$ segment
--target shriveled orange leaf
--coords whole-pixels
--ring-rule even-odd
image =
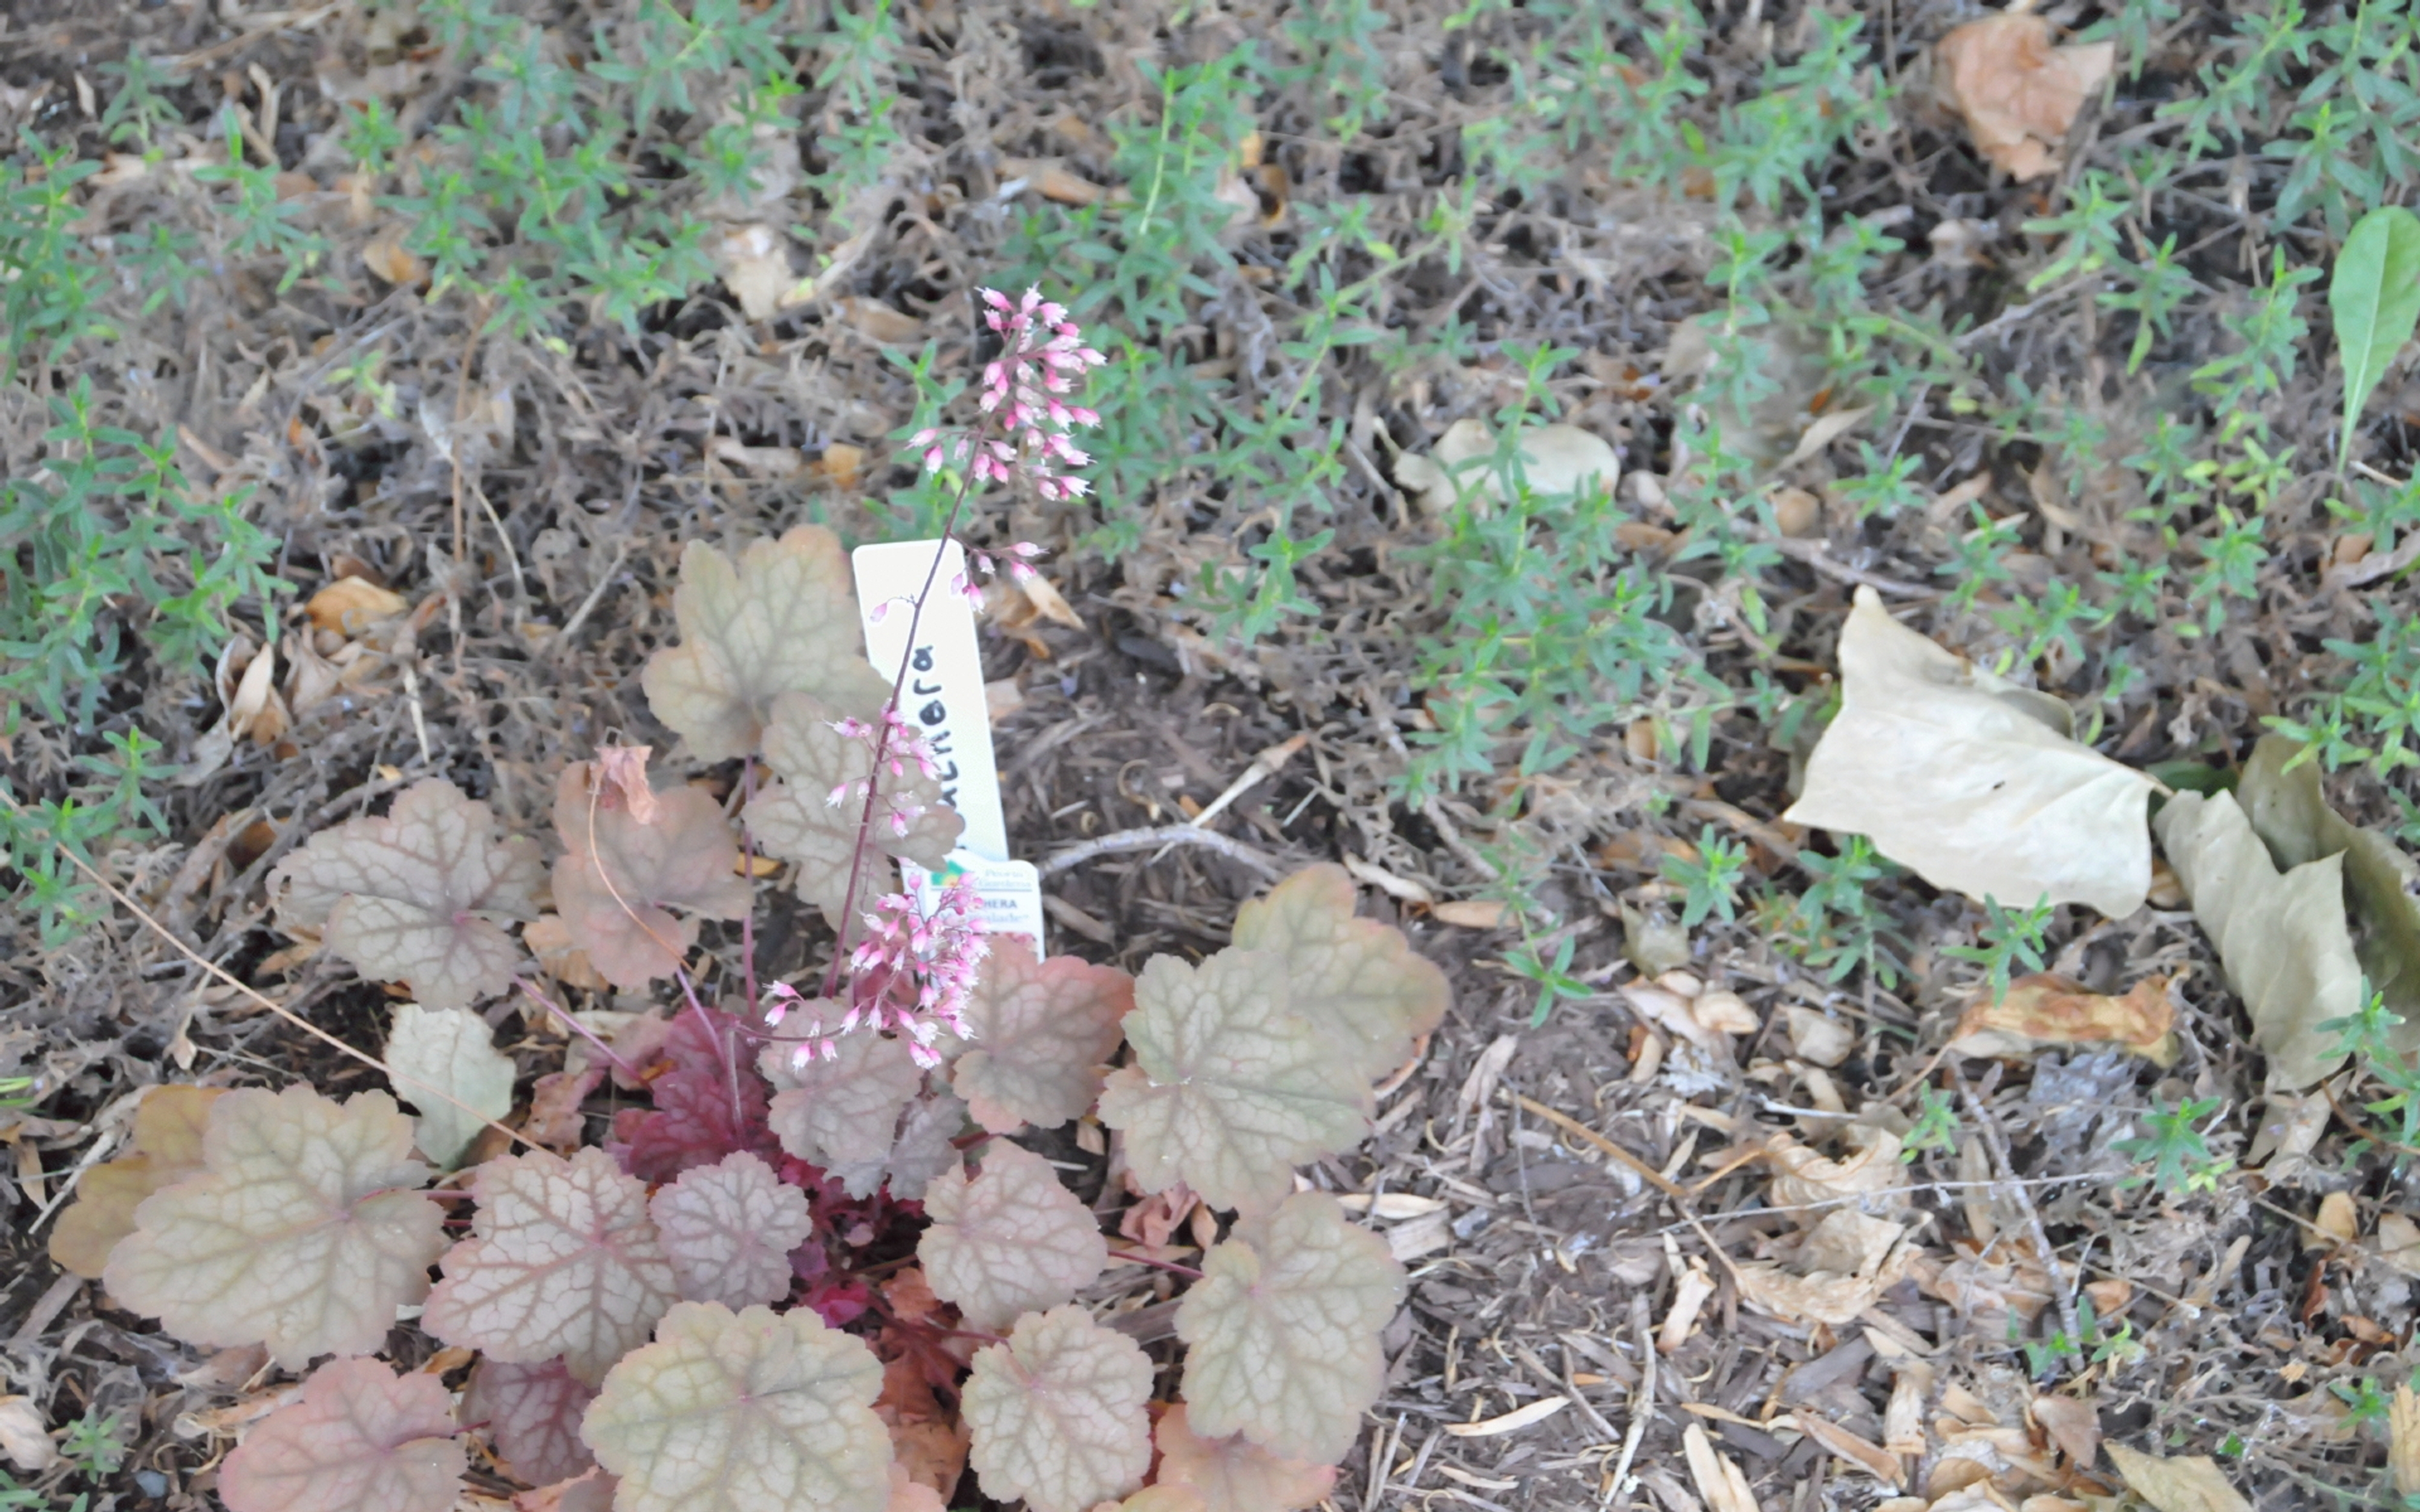
[[[159,1318],[166,1331],[203,1348],[265,1343],[281,1365],[296,1369],[322,1353],[370,1353],[381,1345],[399,1307],[419,1302],[428,1291],[426,1270],[443,1247],[441,1210],[419,1188],[431,1173],[411,1156],[413,1125],[384,1092],[360,1092],[340,1105],[299,1084],[275,1094],[252,1088],[228,1092],[212,1106],[203,1141],[203,1171],[154,1193],[135,1210],[136,1230],[116,1245],[103,1274],[109,1291],[123,1305]]]
[[[1020,1319],[1007,1340],[977,1351],[963,1394],[963,1412],[972,1433],[971,1459],[985,1495],[1005,1503],[1022,1498],[1032,1512],[1078,1512],[1136,1489],[1152,1458],[1150,1426],[1146,1409],[1154,1373],[1150,1359],[1130,1337],[1099,1324],[1081,1307],[1072,1304]]]
[[[595,763],[571,764],[559,779],[553,823],[566,853],[553,864],[554,903],[573,941],[610,982],[633,991],[673,974],[697,938],[698,917],[676,918],[668,909],[729,920],[745,917],[752,903],[751,888],[735,872],[739,858],[736,839],[717,802],[704,790],[684,786],[647,795],[651,819],[643,819],[625,784],[604,780]]]
[[[78,1184],[76,1201],[61,1213],[49,1241],[50,1257],[64,1269],[91,1280],[100,1277],[116,1244],[135,1229],[135,1208],[154,1192],[203,1170],[203,1136],[211,1105],[226,1089],[168,1084],[148,1089],[136,1110],[129,1153],[87,1170]]]
[[[1951,30],[1939,43],[1939,57],[1946,69],[1947,101],[1963,116],[1979,152],[2022,183],[2056,170],[2061,147],[2085,100],[2101,86],[2115,66],[2115,46],[2107,42],[2053,47],[2050,23],[2040,15],[2005,13],[1969,22]]]
[[[560,1358],[533,1365],[516,1365],[487,1357],[478,1364],[463,1395],[460,1413],[467,1426],[485,1425],[496,1450],[516,1478],[540,1488],[573,1478],[595,1467],[595,1459],[578,1434],[582,1416],[597,1394],[595,1387],[573,1377]]]
[[[404,613],[411,604],[400,595],[357,576],[346,576],[314,593],[304,609],[314,627],[350,637],[357,637],[369,626]]]
[[[788,1257],[813,1231],[813,1221],[804,1193],[779,1180],[771,1167],[758,1155],[739,1150],[712,1165],[692,1166],[654,1195],[648,1205],[686,1300],[718,1302],[734,1308],[787,1299],[795,1280]]]
[[[864,658],[850,571],[837,536],[821,527],[800,526],[771,541],[753,541],[737,563],[704,542],[690,542],[684,551],[674,606],[682,641],[653,654],[641,681],[656,717],[683,736],[693,760],[715,763],[760,750],[774,702],[783,693],[805,693],[843,714],[870,719],[878,714],[889,687]]]
[[[1021,936],[1001,935],[993,939],[966,1014],[974,1038],[953,1065],[953,1086],[980,1125],[994,1134],[1011,1134],[1027,1122],[1041,1128],[1056,1128],[1086,1112],[1099,1094],[1106,1064],[1122,1040],[1121,1021],[1134,1007],[1134,978],[1124,972],[1063,955],[1038,962]]]
[[[970,1180],[956,1171],[945,1172],[927,1185],[923,1200],[932,1224],[919,1241],[918,1255],[935,1295],[956,1304],[973,1329],[996,1330],[1024,1313],[1063,1303],[1099,1275],[1109,1260],[1107,1243],[1089,1208],[1061,1182],[1047,1159],[997,1139],[985,1148],[980,1174]]]
[[[360,818],[317,835],[271,874],[280,924],[320,928],[325,943],[369,978],[408,982],[419,1003],[431,1008],[466,1007],[479,997],[506,991],[525,953],[495,920],[535,918],[534,893],[543,872],[536,845],[525,837],[499,839],[492,811],[442,779],[428,779],[399,795],[387,816]]]
[[[845,902],[865,800],[858,786],[873,770],[873,749],[866,742],[842,734],[833,725],[843,716],[831,705],[803,694],[786,694],[774,702],[762,738],[766,761],[780,779],[759,793],[745,810],[745,824],[765,853],[798,863],[799,896],[817,903],[836,925]],[[962,819],[942,803],[939,783],[912,763],[887,763],[876,786],[876,818],[868,837],[874,850],[939,871],[964,827]],[[878,876],[870,857],[857,895],[861,905],[890,887],[872,885]]]
[[[1191,1430],[1188,1408],[1179,1403],[1160,1417],[1156,1435],[1161,1455],[1157,1485],[1187,1488],[1200,1495],[1207,1512],[1293,1512],[1314,1505],[1329,1494],[1338,1474],[1335,1466],[1282,1458],[1236,1434],[1207,1440]]]
[[[1414,1038],[1436,1028],[1449,1006],[1450,989],[1442,970],[1415,953],[1400,930],[1355,917],[1356,892],[1350,874],[1341,866],[1321,864],[1289,877],[1264,897],[1245,904],[1237,914],[1232,943],[1240,949],[1271,950],[1284,959],[1292,1006],[1335,1041],[1365,1079],[1373,1079],[1404,1063]]]
[[[1995,1004],[1988,993],[1979,994],[1962,1016],[1948,1048],[1951,1054],[1980,1057],[2021,1057],[2044,1048],[2096,1044],[2115,1044],[2164,1067],[2173,1063],[2177,1053],[2167,978],[2146,978],[2121,997],[2092,994],[2076,981],[2053,974],[2032,974],[2009,982],[2005,995]]]
[[[450,1396],[438,1377],[414,1372],[398,1377],[387,1364],[372,1358],[333,1359],[311,1376],[299,1399],[271,1413],[249,1431],[221,1468],[218,1490],[231,1512],[447,1512],[456,1501],[468,1462],[467,1447],[456,1437]]]

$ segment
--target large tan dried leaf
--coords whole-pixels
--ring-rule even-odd
[[[1002,1139],[986,1146],[980,1173],[970,1181],[960,1171],[947,1171],[928,1184],[923,1199],[932,1225],[919,1240],[918,1256],[935,1295],[957,1304],[972,1329],[996,1331],[1019,1316],[1063,1303],[1099,1275],[1108,1261],[1107,1242],[1090,1209],[1061,1182],[1049,1161]]]
[[[1179,1336],[1189,1346],[1183,1383],[1192,1431],[1215,1438],[1237,1432],[1280,1456],[1318,1462],[1338,1461],[1351,1445],[1363,1412],[1377,1398],[1386,1369],[1379,1334],[1404,1296],[1404,1273],[1380,1238],[1347,1222],[1332,1196],[1308,1191],[1289,1197],[1264,1219],[1247,1219],[1203,1260],[1204,1278],[1187,1293],[1176,1315]]]
[[[381,1347],[398,1307],[417,1303],[427,1293],[427,1269],[444,1246],[440,1208],[419,1190],[430,1169],[411,1157],[412,1125],[385,1092],[359,1092],[340,1105],[298,1084],[275,1094],[257,1089],[231,1090],[212,1106],[203,1143],[203,1171],[152,1194],[135,1211],[136,1231],[116,1244],[103,1274],[108,1290],[123,1305],[159,1318],[169,1334],[206,1349],[265,1343],[280,1365],[295,1369],[324,1353],[366,1354]]]
[[[1191,1430],[1188,1408],[1179,1403],[1160,1417],[1156,1432],[1161,1457],[1156,1484],[1187,1488],[1200,1495],[1207,1512],[1294,1512],[1315,1505],[1331,1492],[1337,1474],[1336,1467],[1279,1457],[1238,1433],[1207,1440]]]
[[[1023,1499],[1032,1512],[1078,1512],[1136,1489],[1152,1461],[1151,1428],[1146,1410],[1154,1373],[1151,1360],[1130,1337],[1095,1322],[1082,1307],[1071,1304],[1020,1319],[1006,1341],[978,1350],[963,1390],[962,1410],[972,1435],[970,1456],[985,1495],[1004,1503]]]
[[[704,790],[684,786],[648,795],[649,818],[644,819],[621,787],[600,782],[595,763],[568,765],[559,780],[553,818],[566,853],[552,867],[553,899],[564,924],[595,968],[615,986],[636,991],[674,973],[698,936],[698,916],[733,920],[745,917],[752,903],[751,887],[737,874],[738,845],[719,804]],[[691,917],[675,918],[673,907]]]
[[[1876,1198],[1905,1185],[1908,1175],[1899,1159],[1902,1143],[1897,1135],[1870,1126],[1855,1125],[1851,1130],[1857,1146],[1844,1158],[1833,1159],[1781,1134],[1768,1140],[1763,1157],[1775,1173],[1770,1196],[1776,1206],[1787,1209],[1813,1209],[1848,1199]]]
[[[1963,116],[1979,152],[2022,183],[2056,170],[2061,147],[2085,100],[2100,88],[2114,66],[2115,45],[2108,42],[2052,47],[2050,23],[2039,15],[2003,13],[1965,23],[1951,30],[1938,44],[1948,102]]]
[[[641,676],[654,716],[684,737],[691,759],[711,764],[759,750],[774,702],[782,693],[807,693],[841,713],[870,719],[878,714],[889,688],[864,659],[849,567],[837,537],[820,527],[800,525],[775,540],[752,542],[737,563],[701,541],[685,548],[674,606],[682,641],[652,655]]]
[[[513,1107],[514,1061],[494,1048],[491,1030],[483,1019],[465,1009],[430,1009],[408,1002],[396,1008],[385,1049],[385,1060],[396,1075],[397,1094],[417,1109],[416,1141],[423,1153],[442,1169],[453,1169],[489,1120],[501,1119]]]
[[[2325,1022],[2357,1013],[2362,1004],[2361,968],[2347,929],[2341,853],[2297,866],[2281,875],[2232,794],[2205,796],[2187,791],[2169,800],[2157,819],[2161,842],[2202,927],[2218,948],[2228,983],[2243,1001],[2252,1022],[2254,1043],[2269,1057],[2271,1084],[2293,1090],[2308,1088],[2343,1063],[2336,1036],[2319,1027]]]
[[[477,1205],[472,1237],[455,1245],[442,1258],[443,1279],[430,1291],[422,1320],[424,1329],[445,1343],[477,1349],[506,1363],[535,1365],[560,1355],[574,1377],[595,1383],[626,1352],[639,1346],[678,1296],[675,1277],[647,1211],[645,1185],[619,1169],[610,1156],[592,1147],[568,1160],[539,1150],[490,1160],[478,1167],[472,1189]]]
[[[316,835],[271,874],[280,924],[320,929],[325,943],[373,980],[406,981],[420,1003],[430,1008],[465,1007],[479,997],[506,991],[525,953],[495,920],[535,918],[534,895],[543,872],[536,844],[523,837],[499,840],[492,811],[442,779],[428,779],[401,793],[385,817],[363,817]]]
[[[416,1373],[397,1376],[387,1364],[372,1358],[333,1359],[311,1376],[298,1398],[255,1425],[221,1467],[218,1489],[230,1512],[448,1512],[456,1501],[468,1462],[467,1448],[455,1435],[450,1395],[437,1376]]]
[[[1845,1328],[1879,1300],[1882,1292],[1903,1273],[1911,1253],[1899,1243],[1906,1231],[1901,1225],[1845,1208],[1829,1210],[1803,1242],[1792,1270],[1762,1261],[1741,1262],[1733,1270],[1742,1299],[1760,1310],[1795,1324],[1822,1323],[1833,1328]]]
[[[461,1417],[468,1426],[485,1425],[496,1450],[514,1476],[533,1486],[545,1487],[578,1476],[594,1467],[595,1460],[578,1433],[582,1416],[597,1393],[595,1386],[572,1376],[560,1358],[535,1365],[517,1365],[488,1358],[480,1361],[462,1396]]]
[[[1293,1007],[1329,1036],[1366,1079],[1374,1079],[1403,1065],[1417,1036],[1428,1034],[1441,1022],[1451,995],[1443,971],[1414,952],[1400,930],[1355,916],[1356,893],[1351,875],[1340,865],[1318,865],[1298,872],[1238,911],[1232,942],[1241,949],[1272,950],[1284,959]]]
[[[51,1440],[42,1412],[31,1398],[22,1395],[0,1396],[0,1457],[25,1473],[39,1474],[54,1466],[59,1458],[57,1445]]]
[[[2253,1512],[2252,1504],[2238,1493],[2210,1457],[2158,1458],[2113,1442],[2102,1445],[2132,1490],[2160,1512]]]
[[[61,1213],[49,1240],[49,1255],[61,1268],[91,1280],[101,1277],[116,1243],[135,1230],[135,1209],[154,1192],[203,1170],[203,1136],[211,1106],[226,1090],[178,1084],[152,1087],[138,1104],[129,1153],[87,1170],[78,1184],[76,1201]]]
[[[871,1406],[881,1386],[881,1366],[864,1343],[825,1326],[811,1308],[777,1315],[759,1305],[736,1314],[717,1304],[681,1303],[664,1316],[655,1341],[616,1365],[583,1421],[582,1435],[604,1468],[622,1478],[615,1512],[884,1512],[891,1490],[889,1435]]]
[[[1136,985],[1137,1009],[1123,1021],[1137,1061],[1108,1077],[1099,1101],[1102,1121],[1126,1133],[1130,1168],[1145,1192],[1160,1192],[1180,1179],[1216,1208],[1269,1207],[1290,1191],[1293,1165],[1356,1145],[1368,1130],[1370,1084],[1303,1015],[1292,1011],[1285,960],[1274,952],[1228,949],[1193,966],[1169,955],[1153,956]]]
[[[1861,586],[1839,641],[1842,707],[1808,759],[1803,793],[1784,820],[1871,838],[1876,850],[1941,887],[2023,909],[2039,902],[2085,903],[2116,918],[2134,913],[2149,892],[2151,858],[2144,809],[2154,785],[2149,777],[2106,759],[2046,721],[2063,706],[1968,664],[1890,618],[1873,589]]]
[[[2043,1049],[2085,1045],[2116,1045],[2164,1067],[2174,1063],[2177,1050],[2167,977],[2146,978],[2121,997],[2094,994],[2071,980],[2053,974],[2031,974],[2009,982],[2005,995],[1995,1001],[1988,991],[1978,993],[1960,1019],[1948,1048],[1951,1054],[1979,1057],[2024,1057]]]
[[[777,1089],[770,1102],[767,1122],[785,1151],[799,1159],[828,1167],[884,1160],[892,1149],[899,1114],[915,1096],[923,1075],[911,1060],[907,1041],[864,1030],[839,1036],[832,1059],[814,1058],[800,1065],[792,1058],[796,1046],[781,1042],[768,1043],[759,1056],[759,1069]]]
[[[1454,422],[1440,438],[1429,456],[1400,455],[1392,465],[1396,479],[1429,513],[1440,513],[1461,499],[1470,501],[1475,511],[1484,515],[1501,497],[1501,483],[1488,463],[1497,440],[1483,421],[1468,418]],[[1518,446],[1522,480],[1533,495],[1569,494],[1587,486],[1610,492],[1620,478],[1620,462],[1610,444],[1592,433],[1566,424],[1552,424],[1522,430]]]
[[[762,1157],[740,1150],[715,1165],[690,1167],[649,1200],[649,1211],[675,1273],[683,1300],[717,1302],[734,1308],[772,1304],[788,1298],[795,1277],[787,1256],[812,1234],[813,1221],[804,1193],[781,1181]]]
[[[844,904],[865,800],[858,786],[873,769],[873,750],[866,742],[842,734],[833,725],[841,716],[831,705],[803,694],[788,694],[775,701],[762,738],[766,762],[779,777],[747,806],[743,821],[765,853],[798,863],[797,890],[836,921]],[[909,859],[930,871],[941,868],[964,825],[959,816],[942,803],[940,785],[912,762],[887,763],[876,788],[875,823],[868,835],[872,847],[882,854]],[[876,875],[870,860],[857,895],[861,907],[884,888],[870,886]]]
[[[1011,1134],[1028,1122],[1044,1129],[1057,1127],[1083,1114],[1099,1095],[1106,1064],[1122,1040],[1121,1019],[1134,1008],[1134,979],[1126,973],[1064,955],[1039,962],[1021,936],[995,935],[965,1015],[974,1037],[952,1067],[953,1086],[979,1124],[994,1134]]]

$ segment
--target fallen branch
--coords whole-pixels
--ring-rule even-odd
[[[1120,831],[1072,846],[1044,860],[1037,868],[1038,876],[1047,878],[1106,855],[1186,844],[1201,845],[1272,878],[1283,871],[1283,867],[1265,853],[1194,824],[1186,824]]]

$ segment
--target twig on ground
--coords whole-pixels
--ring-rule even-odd
[[[1633,1291],[1630,1305],[1630,1335],[1640,1359],[1641,1381],[1632,1399],[1629,1421],[1617,1465],[1600,1488],[1600,1505],[1608,1506],[1626,1496],[1631,1469],[1655,1410],[1658,1357],[1646,1291]]]
[[[1965,1079],[1953,1062],[1950,1071],[1962,1101],[1976,1122],[2003,1180],[1994,1189],[2006,1193],[2021,1211],[2040,1257],[2061,1319],[2063,1354],[2081,1364],[2083,1337],[2072,1289],[2052,1245],[2040,1213],[2013,1165],[2006,1138],[1989,1103]]]
[[[1118,831],[1063,850],[1038,864],[1038,876],[1050,877],[1103,856],[1136,850],[1188,844],[1200,845],[1273,878],[1284,868],[1264,852],[1191,823],[1177,825]]]
[[[1680,1184],[1667,1178],[1646,1161],[1573,1118],[1518,1093],[1511,1093],[1507,1094],[1524,1110],[1545,1119],[1619,1161],[1668,1196],[1682,1199],[1689,1195]]]

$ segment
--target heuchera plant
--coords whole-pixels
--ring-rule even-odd
[[[653,656],[642,685],[689,765],[741,760],[736,800],[651,776],[646,749],[610,748],[561,775],[553,864],[447,780],[421,781],[389,810],[314,836],[272,877],[281,923],[417,999],[397,1011],[386,1061],[416,1120],[389,1093],[162,1088],[138,1111],[133,1152],[91,1171],[53,1242],[59,1259],[197,1347],[260,1345],[306,1381],[226,1458],[218,1487],[233,1512],[449,1512],[473,1457],[564,1501],[639,1512],[934,1512],[970,1461],[985,1495],[1046,1512],[1281,1512],[1318,1501],[1383,1382],[1380,1335],[1405,1286],[1385,1244],[1295,1172],[1367,1136],[1374,1080],[1401,1066],[1446,1009],[1446,980],[1393,930],[1359,918],[1343,871],[1313,867],[1241,910],[1230,947],[1198,963],[1158,956],[1139,976],[982,937],[960,891],[925,913],[899,885],[894,860],[939,868],[961,828],[891,687],[857,654],[859,615],[838,540],[805,527],[739,552],[690,544],[674,601],[680,640]],[[985,294],[1004,351],[985,371],[978,422],[915,445],[970,491],[995,483],[1072,497],[1077,380],[1098,360],[1054,304]],[[505,1129],[515,1077],[471,1005],[511,991],[548,1007],[514,927],[549,908],[547,942],[625,992],[669,982],[673,1011],[578,1048],[584,1061],[540,1078],[518,1129]],[[796,891],[848,930],[813,993],[754,979],[750,878],[760,854],[789,863]],[[1105,1126],[1119,1235],[1016,1135],[1082,1119]],[[427,1336],[477,1356],[463,1394],[375,1358],[414,1313]],[[604,1144],[584,1146],[580,1105],[608,1076],[646,1102],[618,1111]],[[701,919],[743,920],[741,959],[701,983]],[[1188,1218],[1207,1250],[1193,1269],[1168,1242]]]

